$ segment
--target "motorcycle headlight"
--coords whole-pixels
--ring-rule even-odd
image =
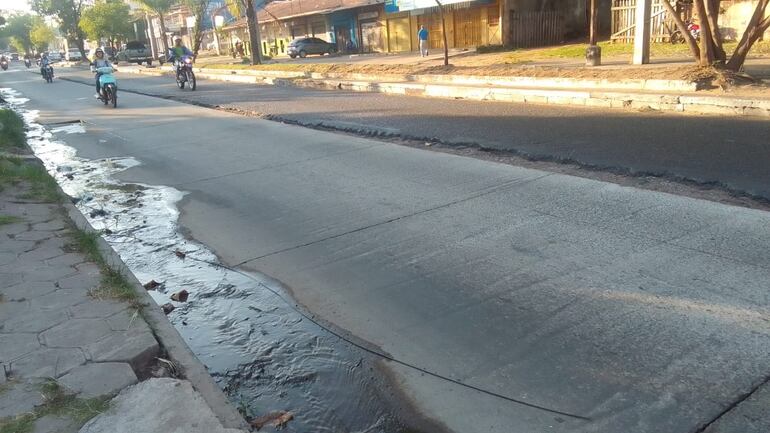
[[[189,64],[192,63],[192,59],[188,57],[189,58],[186,58],[184,59],[185,63]]]

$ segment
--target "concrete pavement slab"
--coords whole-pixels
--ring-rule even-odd
[[[81,428],[80,433],[133,433],[137,432],[150,433],[240,433],[240,430],[223,428],[202,398],[192,387],[189,382],[165,378],[150,379],[125,389],[113,400],[109,410],[93,419]]]
[[[112,331],[106,321],[102,319],[69,319],[43,332],[40,337],[42,342],[48,347],[82,347],[95,342],[106,336]]]
[[[40,391],[39,382],[18,380],[11,382],[7,382],[0,394],[0,419],[30,412],[43,403],[43,397]]]
[[[30,312],[10,319],[3,322],[2,332],[31,332],[38,333],[64,322],[70,318],[67,312],[63,310],[46,311],[34,308]]]
[[[98,363],[90,363],[77,367],[68,373],[58,379],[58,383],[68,389],[76,393],[82,398],[90,398],[115,395],[123,389],[138,382],[136,375],[129,364],[117,362],[103,362]]]
[[[36,282],[22,282],[14,286],[2,289],[2,292],[7,299],[5,300],[12,300],[31,299],[40,296],[49,294],[55,291],[56,287],[52,281],[38,281]]]
[[[2,352],[0,352],[0,362],[7,364],[16,359],[39,348],[40,344],[36,333],[16,333],[12,334],[0,334],[0,347],[2,347]]]
[[[82,350],[77,348],[41,348],[30,353],[10,363],[11,374],[15,376],[26,378],[56,378],[70,371],[74,368],[78,366],[86,363],[86,358]]]

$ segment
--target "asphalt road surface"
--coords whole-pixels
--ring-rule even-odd
[[[478,389],[472,389],[390,362],[393,379],[418,410],[455,432],[539,433],[568,432],[766,433],[770,428],[767,412],[770,342],[768,282],[770,278],[770,213],[436,152],[272,122],[141,95],[122,93],[118,109],[105,108],[92,99],[92,88],[62,80],[46,86],[37,75],[15,72],[0,75],[0,86],[17,88],[41,114],[41,123],[82,119],[88,132],[61,137],[84,157],[134,156],[143,164],[123,173],[124,180],[174,186],[190,193],[180,205],[182,226],[194,238],[214,249],[225,263],[265,273],[285,283],[299,302],[319,317],[400,360]],[[324,92],[321,112],[346,111],[341,99],[354,97]],[[543,125],[554,147],[568,148],[572,135]],[[586,124],[586,115],[563,112],[573,126]],[[527,107],[537,124],[548,109]],[[455,128],[462,129],[467,114],[455,114]],[[420,101],[442,111],[447,101]],[[633,117],[595,113],[593,119]],[[391,110],[389,117],[411,118]],[[589,129],[581,129],[585,141],[590,139]]]
[[[323,125],[337,129],[381,133],[410,138],[513,151],[537,159],[568,161],[602,169],[691,180],[701,184],[722,186],[729,190],[770,199],[770,124],[767,119],[720,116],[700,116],[669,113],[646,113],[603,109],[437,99],[342,91],[328,91],[242,84],[202,80],[196,92],[177,90],[172,77],[154,77],[119,74],[121,88],[187,101],[251,111],[306,125]],[[61,75],[91,81],[90,73],[60,69]]]

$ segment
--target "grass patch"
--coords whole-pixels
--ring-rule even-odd
[[[25,161],[20,158],[5,156],[0,157],[0,191],[10,185],[17,185],[23,183],[28,187],[26,192],[21,195],[21,198],[34,199],[46,202],[58,202],[61,197],[59,194],[56,181],[48,174],[44,167],[36,164]]]
[[[104,298],[115,299],[128,302],[135,307],[140,306],[138,296],[132,286],[121,273],[116,270],[107,263],[102,256],[99,248],[98,241],[99,234],[95,233],[88,233],[82,230],[75,229],[72,235],[74,243],[70,246],[75,250],[85,254],[89,260],[100,266],[102,278],[99,287],[90,291],[88,295],[100,299]]]
[[[106,411],[109,407],[109,399],[104,397],[87,399],[79,398],[72,394],[68,394],[54,379],[49,379],[40,386],[40,390],[43,397],[43,404],[31,412],[17,416],[0,419],[0,433],[29,433],[33,431],[35,421],[47,415],[70,418],[81,427],[90,419]]]
[[[2,215],[0,213],[0,226],[20,222],[23,220],[19,218],[14,216]]]
[[[9,109],[0,109],[0,150],[6,151],[24,149],[26,141],[24,123],[21,117],[15,112]]]

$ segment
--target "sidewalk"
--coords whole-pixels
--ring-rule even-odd
[[[73,206],[58,202],[61,197],[55,183],[34,159],[24,156],[20,159],[3,154],[0,158],[0,430],[4,433],[72,433],[76,432],[103,433],[126,432],[235,433],[241,430],[225,429],[215,413],[189,381],[176,378],[183,369],[174,362],[175,356],[155,338],[159,331],[149,326],[144,314],[158,305],[148,303],[112,263],[101,258],[98,235],[77,229],[65,212],[74,210]],[[0,143],[0,150],[8,149],[8,143]],[[13,152],[25,151],[19,145]]]
[[[197,78],[244,83],[249,83],[334,90],[342,90],[443,98],[524,103],[588,106],[607,108],[662,111],[695,114],[770,117],[770,97],[749,93],[745,95],[723,94],[711,92],[699,92],[700,85],[696,82],[676,79],[603,79],[552,77],[425,74],[316,72],[293,70],[194,68]],[[171,67],[149,68],[134,66],[120,66],[119,70],[126,73],[160,75],[171,72]]]

